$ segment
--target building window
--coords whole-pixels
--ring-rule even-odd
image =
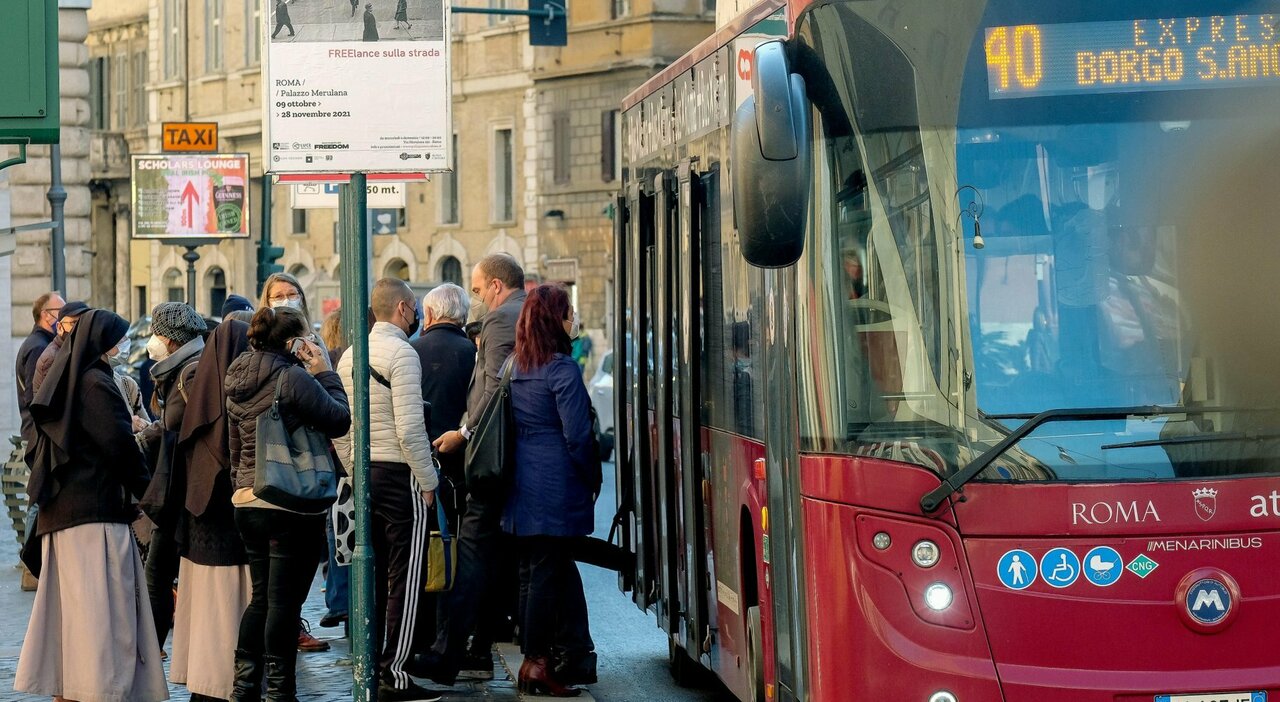
[[[501,23],[506,23],[512,20],[512,15],[492,15],[487,15],[489,26],[495,26]],[[488,5],[490,9],[510,9],[510,0],[489,0]]]
[[[144,127],[147,123],[147,96],[146,92],[147,74],[147,55],[145,50],[135,52],[132,56],[131,121],[131,127]]]
[[[307,214],[307,209],[292,209],[292,233],[306,235],[308,227]]]
[[[166,301],[173,302],[186,302],[185,296],[184,277],[182,272],[175,268],[170,268],[164,275],[163,283],[166,290]]]
[[[90,128],[97,130],[105,130],[109,128],[109,114],[110,76],[109,61],[104,57],[91,58],[89,65],[90,89],[89,101],[90,105]]]
[[[620,19],[629,16],[630,12],[630,0],[612,0],[612,19]]]
[[[605,183],[617,181],[619,177],[618,169],[620,162],[620,145],[618,137],[618,124],[619,110],[610,110],[602,112],[601,131],[601,178]]]
[[[391,260],[384,269],[383,273],[383,277],[390,278],[396,278],[405,281],[409,281],[411,277],[409,266],[404,260],[397,258]]]
[[[557,112],[552,118],[553,175],[555,184],[568,184],[571,179],[571,142],[570,115],[566,112]]]
[[[455,132],[452,136],[453,171],[442,175],[440,182],[440,223],[445,224],[457,224],[460,220],[458,191],[460,160],[458,148],[458,136]]]
[[[163,25],[164,56],[163,65],[163,76],[168,79],[179,78],[183,70],[184,44],[184,19],[183,14],[184,0],[164,0]]]
[[[206,0],[205,7],[205,69],[207,73],[221,70],[223,66],[223,33],[222,28],[223,0]]]
[[[514,146],[513,131],[510,127],[494,130],[493,152],[492,207],[492,217],[495,222],[514,222]]]
[[[213,267],[205,275],[205,284],[210,294],[209,311],[210,316],[220,316],[222,308],[226,301],[227,295],[226,277],[224,271],[219,267]]]
[[[292,266],[288,269],[288,273],[300,281],[304,281],[310,277],[311,273],[310,269],[305,264],[297,263]]]
[[[705,13],[712,14],[716,13],[716,0],[703,0],[703,9]]]
[[[403,208],[393,209],[380,209],[372,208],[368,210],[369,216],[369,229],[373,235],[389,235],[396,234],[407,227],[407,210]]]
[[[128,81],[130,68],[127,53],[117,53],[112,60],[111,72],[115,79],[112,84],[111,111],[111,129],[119,131],[123,131],[129,125],[128,112],[129,104]]]
[[[446,256],[439,262],[439,278],[441,283],[450,283],[461,286],[463,283],[461,262],[455,256]]]
[[[246,4],[246,25],[248,29],[246,33],[245,56],[245,63],[249,66],[259,65],[261,58],[261,49],[263,29],[262,8],[262,0],[249,0]]]

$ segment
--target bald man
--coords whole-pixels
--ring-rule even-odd
[[[378,610],[385,612],[374,640],[384,643],[379,659],[379,699],[388,702],[403,700],[440,700],[440,696],[416,685],[403,668],[424,633],[427,608],[424,604],[425,553],[438,481],[423,411],[420,359],[407,337],[419,327],[415,296],[404,280],[385,278],[375,283],[371,305],[376,322],[369,334],[369,430],[372,519],[371,534],[375,560],[375,590]],[[349,397],[354,395],[352,353],[344,354],[337,369]],[[350,433],[334,443],[347,466],[353,465],[353,448]]]

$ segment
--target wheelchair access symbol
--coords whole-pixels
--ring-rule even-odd
[[[1041,560],[1041,571],[1043,579],[1051,586],[1059,589],[1068,587],[1076,581],[1081,573],[1081,564],[1079,559],[1071,550],[1064,548],[1055,548],[1048,552]]]

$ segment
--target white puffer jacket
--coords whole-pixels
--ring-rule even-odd
[[[421,384],[421,360],[400,328],[387,322],[377,322],[369,334],[370,365],[391,384],[390,390],[371,376],[369,380],[370,410],[370,461],[408,464],[421,491],[434,491],[439,483],[432,457],[432,444],[425,425]],[[349,398],[354,398],[352,352],[343,353],[337,369]],[[348,470],[353,464],[352,435],[348,433],[334,442],[339,454]]]

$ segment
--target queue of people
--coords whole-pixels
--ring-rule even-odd
[[[152,312],[148,353],[154,393],[149,407],[126,365],[130,343],[123,317],[48,293],[33,304],[33,331],[18,354],[16,369],[35,523],[22,556],[40,581],[13,688],[74,701],[168,699],[162,646],[173,631],[168,681],[187,686],[193,700],[296,701],[298,652],[329,647],[311,636],[300,612],[323,564],[327,612],[320,626],[339,626],[348,619],[348,567],[338,563],[338,511],[282,504],[260,490],[259,432],[268,413],[291,433],[303,429],[322,436],[339,471],[353,464],[351,396],[357,378],[337,311],[314,333],[304,290],[295,278],[278,273],[267,281],[257,305],[233,295],[216,328],[184,303],[161,303]],[[378,280],[372,291],[369,337],[369,441],[379,700],[440,700],[441,692],[420,686],[414,677],[445,686],[494,675],[490,645],[517,636],[526,657],[517,681],[522,692],[572,697],[596,679],[596,659],[576,554],[591,531],[601,475],[587,390],[573,352],[580,325],[565,289],[545,284],[526,293],[523,269],[507,254],[482,258],[472,272],[471,293],[450,283],[433,288],[419,304],[409,286],[399,279]],[[466,452],[487,406],[508,386],[515,456],[505,491],[479,493],[468,490]],[[456,572],[448,592],[427,593],[427,541],[441,517],[458,536]]]

